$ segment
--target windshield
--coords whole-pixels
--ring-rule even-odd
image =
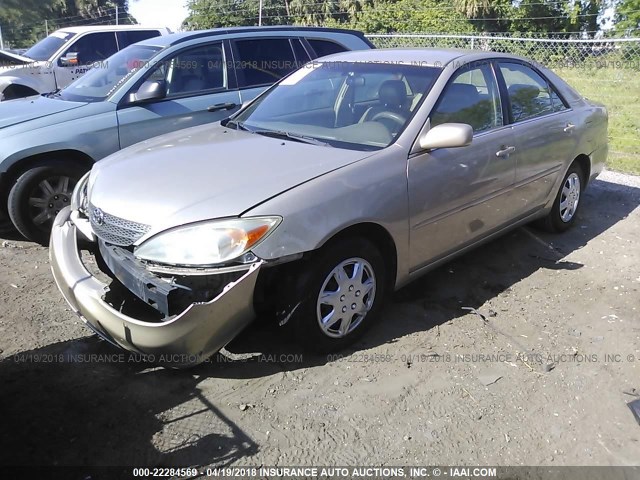
[[[62,31],[57,31],[37,43],[22,55],[37,61],[45,61],[50,60],[54,53],[57,51],[72,38],[76,34]]]
[[[233,119],[228,125],[263,134],[277,134],[319,140],[329,145],[361,150],[371,150],[383,148],[391,144],[407,125],[413,113],[433,84],[441,70],[437,68],[398,64],[343,62],[315,62],[305,66],[282,81]]]
[[[66,87],[59,94],[64,100],[88,102],[103,101],[108,97],[134,73],[142,68],[147,68],[151,65],[149,61],[160,51],[161,47],[138,45],[131,45],[98,64],[87,73]]]

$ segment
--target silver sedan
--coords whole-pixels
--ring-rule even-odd
[[[322,352],[344,348],[375,322],[386,295],[442,263],[519,225],[534,221],[547,230],[562,232],[576,222],[584,187],[601,172],[607,155],[607,112],[603,106],[585,99],[551,71],[524,59],[498,53],[419,49],[352,52],[326,57],[291,74],[220,125],[196,127],[142,142],[98,162],[76,187],[71,205],[58,215],[52,233],[50,251],[54,276],[64,297],[90,328],[110,342],[168,365],[198,364],[227,343],[259,313],[271,312],[302,344]],[[103,273],[89,271],[80,254],[83,248],[95,255]]]

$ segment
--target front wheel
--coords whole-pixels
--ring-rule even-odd
[[[579,164],[573,163],[566,173],[558,192],[551,210],[547,216],[536,223],[536,225],[545,230],[558,233],[565,231],[571,227],[575,222],[582,198],[584,186],[584,174]]]
[[[326,245],[311,262],[304,265],[297,278],[298,305],[290,320],[296,340],[307,348],[319,352],[329,352],[343,349],[360,337],[374,322],[380,311],[385,295],[387,278],[384,260],[378,249],[368,240],[357,238],[350,238]]]
[[[17,230],[27,239],[44,245],[48,244],[52,224],[58,212],[70,204],[73,189],[85,170],[78,165],[70,162],[52,162],[52,163],[35,167],[27,171],[20,176],[10,191],[8,202],[8,208],[10,217]]]

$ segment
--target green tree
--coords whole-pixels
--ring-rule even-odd
[[[258,24],[259,12],[259,0],[190,0],[189,5],[190,14],[183,24],[184,28],[191,30],[235,26],[249,26]],[[263,0],[262,25],[275,25],[291,23],[287,12],[292,2],[291,0],[285,2],[278,0]]]
[[[480,14],[489,12],[491,8],[490,1],[488,0],[454,0],[453,4],[458,11],[464,15],[470,18],[475,17]]]
[[[626,35],[638,35],[638,31],[640,28],[640,0],[623,0],[616,6],[615,27],[616,32]]]
[[[565,7],[559,2],[551,0],[544,1],[540,0],[524,0],[516,6],[513,6],[509,15],[510,20],[508,30],[514,32],[528,34],[533,32],[537,33],[558,32],[566,32],[570,30],[571,26],[570,22],[567,17]]]
[[[290,11],[293,16],[296,23],[302,23],[308,25],[322,25],[328,20],[335,18],[339,15],[340,9],[340,0],[291,0],[289,4],[290,6]]]
[[[566,8],[570,21],[570,29],[574,31],[596,32],[599,28],[599,17],[604,13],[607,3],[602,0],[575,0],[571,2],[567,2]]]
[[[372,4],[363,6],[351,19],[350,26],[369,33],[467,33],[472,32],[473,28],[463,15],[449,7],[447,3],[434,0],[380,0]]]
[[[127,0],[3,0],[0,6],[0,19],[5,47],[10,46],[16,48],[29,47],[46,35],[46,30],[50,32],[58,28],[88,24],[94,23],[98,21],[102,24],[115,23],[115,6],[120,7],[119,18],[121,23],[129,23],[133,21],[128,15],[127,10],[128,4]]]

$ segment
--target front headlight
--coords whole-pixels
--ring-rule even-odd
[[[88,171],[77,183],[72,194],[71,199],[70,205],[72,210],[79,210],[86,213],[87,193],[87,185],[90,174]]]
[[[136,249],[134,253],[137,258],[158,263],[189,266],[206,266],[220,264],[238,258],[266,237],[281,221],[281,217],[257,217],[247,218],[208,221],[176,228],[159,234],[146,241]]]

